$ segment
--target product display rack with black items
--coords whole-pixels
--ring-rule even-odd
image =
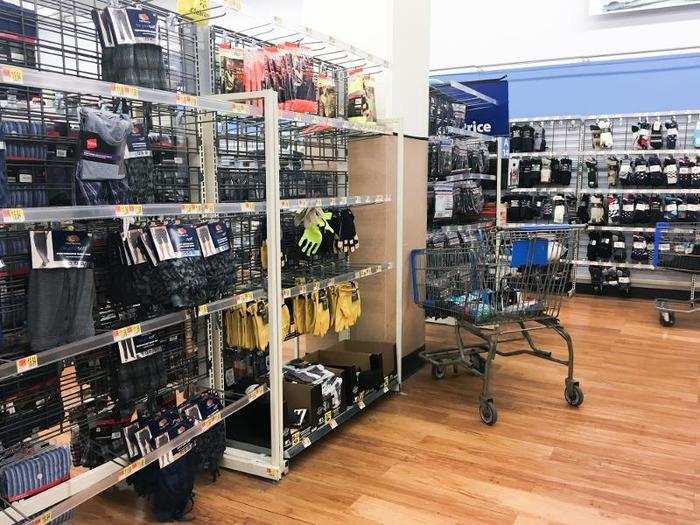
[[[189,225],[225,223],[239,272],[236,283],[223,297],[186,304],[139,317],[138,308],[128,307],[116,317],[108,308],[101,312],[97,333],[15,357],[2,365],[1,375],[4,386],[18,388],[33,374],[46,372],[60,383],[57,391],[64,397],[65,423],[58,427],[63,432],[82,429],[75,417],[92,424],[101,409],[110,407],[110,393],[97,391],[96,383],[105,378],[94,370],[97,363],[120,358],[124,364],[149,361],[158,354],[171,361],[167,382],[148,392],[148,400],[177,391],[218,393],[224,407],[197,423],[169,443],[141,453],[141,457],[130,462],[130,456],[107,455],[107,460],[47,489],[13,502],[0,517],[6,523],[32,519],[44,522],[65,515],[82,502],[157,460],[167,462],[174,450],[269,392],[275,408],[270,413],[273,446],[262,456],[228,449],[223,465],[278,480],[287,468],[282,447],[281,344],[275,302],[347,280],[360,280],[392,269],[398,283],[401,277],[401,261],[378,263],[339,262],[319,269],[309,266],[304,273],[306,284],[299,284],[299,275],[282,278],[278,221],[282,210],[295,211],[318,206],[345,209],[349,206],[384,204],[394,200],[397,218],[401,215],[402,176],[397,177],[396,195],[349,195],[348,183],[331,182],[332,192],[295,193],[280,201],[279,170],[279,143],[285,141],[285,127],[296,132],[318,125],[332,138],[318,140],[311,149],[337,148],[339,136],[374,136],[398,132],[397,171],[402,174],[403,151],[400,124],[381,125],[279,110],[275,92],[249,93],[234,101],[204,95],[206,87],[182,81],[186,70],[201,73],[194,81],[204,84],[209,77],[194,51],[182,52],[178,72],[172,67],[177,53],[170,46],[165,50],[167,87],[175,91],[100,81],[100,49],[92,29],[83,28],[81,18],[74,31],[92,41],[77,61],[63,60],[63,65],[41,59],[42,71],[9,61],[0,66],[1,80],[6,90],[25,93],[43,101],[21,115],[29,121],[49,103],[61,109],[61,119],[42,114],[42,119],[66,122],[66,128],[78,129],[70,107],[111,104],[118,110],[128,110],[134,119],[157,121],[151,150],[175,148],[187,164],[186,193],[177,193],[177,180],[165,177],[161,187],[180,196],[172,201],[154,195],[150,201],[134,199],[80,206],[73,199],[55,207],[48,200],[37,207],[23,201],[2,209],[3,258],[10,270],[4,277],[3,318],[10,327],[3,331],[5,346],[11,341],[7,336],[22,337],[22,322],[13,322],[11,314],[22,310],[26,289],[26,263],[14,259],[30,254],[23,239],[28,228],[60,222],[79,239],[92,235],[95,239],[94,259],[102,261],[109,251],[105,239],[131,224],[145,229],[157,224],[177,224],[187,235]],[[216,385],[222,385],[223,360],[218,323],[210,318],[267,297],[270,307],[270,380],[233,398]],[[241,123],[264,119],[264,150],[265,198],[218,202],[215,147],[204,130],[216,115],[237,115]],[[155,354],[143,340],[160,333],[183,342]],[[262,226],[267,235],[267,272],[259,272],[260,257],[252,247]],[[160,11],[178,29],[177,33],[204,42],[190,22]],[[39,19],[64,16],[65,3],[37,2]],[[373,400],[399,385],[401,359],[395,356],[395,375],[376,392],[366,393]],[[31,430],[33,444],[50,442],[57,429]],[[98,298],[105,293],[104,272],[99,261],[94,271]],[[160,125],[172,134],[188,133],[186,146],[176,140],[164,141]],[[400,348],[401,287],[397,286],[397,338],[395,348]],[[67,57],[71,54],[57,44],[43,43],[53,56]],[[18,119],[19,106],[13,98],[6,114]],[[349,408],[329,428],[355,414]],[[265,100],[263,107],[245,104],[248,99]],[[191,355],[191,366],[178,357],[180,352]],[[59,380],[54,368],[59,365],[66,368]],[[75,9],[89,13],[90,8],[76,2]],[[56,86],[70,86],[70,93],[56,91]],[[401,240],[401,222],[397,220],[397,240]],[[45,133],[31,137],[44,144]],[[91,442],[81,437],[74,445]],[[95,409],[95,401],[102,399],[106,401]]]
[[[697,167],[700,142],[700,110],[681,110],[656,113],[561,116],[511,120],[512,128],[526,126],[537,129],[553,130],[556,138],[556,126],[568,121],[572,140],[558,141],[544,151],[533,151],[535,147],[511,154],[511,162],[539,162],[564,156],[573,160],[575,175],[567,192],[570,202],[563,222],[587,223],[589,236],[583,236],[577,263],[577,281],[592,284],[594,291],[601,293],[615,290],[626,296],[632,287],[686,289],[683,278],[670,272],[657,272],[650,261],[653,248],[653,235],[656,222],[692,222],[697,215],[700,195],[700,172]],[[541,183],[524,188],[519,184],[508,190],[511,194],[561,194],[560,190]],[[532,222],[543,222],[537,216]]]

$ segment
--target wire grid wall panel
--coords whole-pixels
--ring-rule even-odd
[[[101,79],[101,51],[91,13],[94,4],[75,0],[4,0],[0,7],[1,22],[22,28],[27,34],[31,33],[36,35],[18,42],[9,39],[7,43],[11,51],[7,56],[0,55],[0,61],[13,64],[88,78]],[[149,3],[147,8],[158,13],[158,27],[165,66],[167,88],[172,91],[180,90],[192,94],[198,94],[196,47],[197,43],[196,26],[184,18]],[[20,7],[12,10],[5,8],[8,4]]]
[[[139,391],[136,385],[125,384],[118,376],[118,369],[131,364],[121,364],[117,345],[111,345],[76,357],[68,362],[46,366],[0,382],[0,419],[3,423],[0,437],[3,447],[0,457],[0,462],[26,446],[44,442],[64,443],[70,441],[73,448],[96,446],[88,433],[76,432],[76,426],[85,429],[94,426],[99,419],[118,417],[119,406],[128,412],[139,406],[147,414],[152,413],[158,404],[158,398],[167,397],[177,391],[186,391],[207,374],[206,347],[203,325],[196,330],[197,341],[192,340],[193,332],[191,323],[187,322],[160,330],[153,334],[160,352],[145,358],[158,360],[161,386],[158,391]],[[119,404],[126,392],[132,392],[127,402]],[[114,458],[104,457],[100,463]]]
[[[0,123],[5,144],[5,158],[8,182],[8,207],[66,206],[80,204],[76,197],[75,170],[80,150],[80,128],[79,107],[113,107],[113,99],[73,94],[69,92],[43,90],[33,94],[31,88],[13,88],[13,95],[0,102]],[[153,202],[199,202],[200,178],[197,155],[200,139],[197,128],[199,115],[192,109],[132,101],[125,108],[134,122],[142,125],[149,139],[154,168],[154,190],[150,196]]]

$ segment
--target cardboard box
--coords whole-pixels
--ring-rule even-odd
[[[296,409],[307,409],[307,420],[312,428],[323,422],[325,412],[321,384],[312,384],[296,383],[288,381],[283,381],[283,398],[289,410],[292,411]]]
[[[380,386],[383,382],[383,378],[382,373],[383,369],[382,358],[381,354],[327,350],[320,350],[305,355],[303,358],[309,362],[313,362],[336,368],[342,368],[355,367],[356,371],[357,384],[358,390],[365,390]]]
[[[396,362],[396,349],[395,344],[391,343],[357,341],[349,340],[345,340],[338,343],[329,349],[347,352],[354,352],[380,354],[382,355],[382,369],[383,377],[385,378],[396,373],[397,369]]]

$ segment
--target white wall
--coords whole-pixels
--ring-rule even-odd
[[[591,17],[588,13],[588,0],[432,0],[430,69],[434,69],[534,60],[607,53],[617,53],[699,45],[700,6],[624,14],[607,15]]]

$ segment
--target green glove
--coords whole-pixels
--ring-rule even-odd
[[[323,238],[321,232],[317,226],[313,225],[304,229],[304,232],[297,245],[301,248],[302,252],[308,256],[315,254],[320,246]]]

